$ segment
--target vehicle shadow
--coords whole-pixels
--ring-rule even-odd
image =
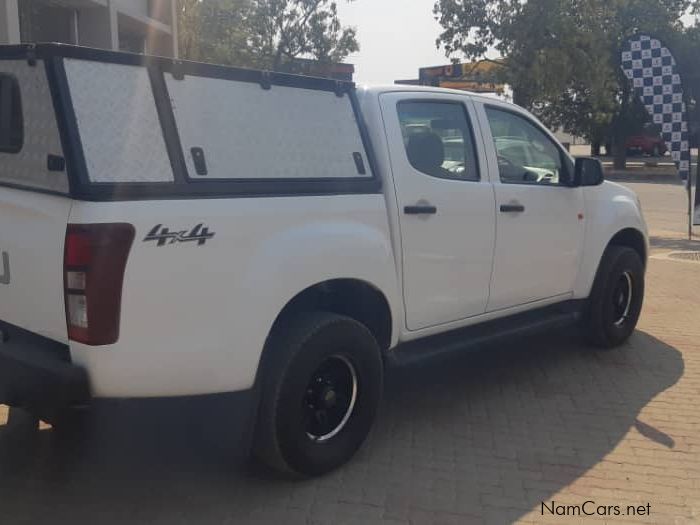
[[[0,427],[0,520],[9,523],[33,523],[49,518],[55,523],[340,523],[347,519],[361,524],[389,520],[393,523],[514,521],[583,475],[611,452],[633,426],[646,438],[671,449],[674,445],[673,436],[638,419],[640,411],[658,394],[678,381],[685,370],[680,352],[643,332],[637,332],[621,350],[594,353],[571,334],[552,334],[470,354],[389,371],[381,414],[367,444],[349,465],[323,478],[300,482],[276,479],[235,459],[235,436],[238,430],[224,424],[228,416],[219,409],[200,415],[195,422],[173,413],[154,418],[137,417],[106,422],[85,436],[59,438],[51,429],[37,432],[20,420]]]
[[[675,384],[683,375],[684,363],[680,352],[648,334],[638,331],[623,348],[606,352],[594,352],[574,334],[563,333],[527,340],[477,355],[455,357],[451,361],[402,372],[388,390],[388,409],[384,415],[384,433],[388,429],[394,440],[380,443],[373,457],[375,461],[398,450],[417,456],[411,463],[427,474],[438,465],[449,473],[453,499],[433,510],[444,512],[452,506],[452,512],[489,518],[496,523],[513,522],[579,478],[608,455],[634,426],[645,437],[670,448],[674,446],[674,438],[638,419],[639,413],[656,395]],[[414,494],[393,501],[400,509],[425,499],[425,495]]]

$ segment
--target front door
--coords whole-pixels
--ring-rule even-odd
[[[494,190],[487,177],[482,177],[483,151],[481,163],[472,130],[469,100],[465,97],[440,94],[390,93],[381,96],[382,115],[385,123],[398,206],[403,260],[403,284],[407,328],[415,330],[459,320],[484,312],[488,301],[495,239]]]
[[[478,102],[477,106],[488,151],[496,198],[496,245],[491,293],[487,311],[494,311],[547,299],[566,298],[572,291],[579,264],[584,232],[584,207],[582,189],[571,187],[570,181],[573,176],[573,163],[557,142],[534,120],[525,113],[511,107],[495,104],[487,106]]]

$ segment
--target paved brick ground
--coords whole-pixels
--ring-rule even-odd
[[[302,483],[280,481],[258,471],[222,460],[221,448],[228,444],[227,434],[212,415],[206,429],[173,417],[158,421],[135,420],[106,427],[87,443],[78,437],[58,441],[50,429],[35,433],[22,420],[5,426],[7,412],[0,406],[0,523],[148,523],[373,524],[439,524],[531,522],[564,523],[607,521],[611,523],[700,523],[700,264],[664,260],[665,251],[700,248],[683,240],[683,192],[678,186],[636,184],[652,227],[655,255],[649,266],[647,300],[638,331],[627,346],[611,353],[590,352],[573,334],[552,334],[476,355],[462,356],[418,368],[399,369],[390,375],[380,419],[366,447],[350,465],[325,478]],[[542,515],[541,504],[580,505],[590,499],[597,505],[620,505],[623,515],[629,505],[650,505],[651,516],[582,517]]]

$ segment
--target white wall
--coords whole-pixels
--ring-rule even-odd
[[[0,43],[6,43],[15,44],[20,42],[19,16],[18,11],[18,5],[17,0],[0,0]]]
[[[87,8],[79,10],[79,44],[85,46],[109,49],[118,49],[118,39],[116,21],[116,16],[110,17],[110,9],[101,8]]]
[[[170,26],[176,14],[175,0],[162,0],[154,3],[153,13],[149,13],[147,0],[94,0],[78,4],[66,2],[69,6],[93,5],[95,7],[78,7],[78,41],[79,45],[109,49],[119,49],[119,13],[134,15],[134,24],[141,26],[139,32],[143,32],[144,36],[148,33],[148,17],[153,14],[160,23],[170,27],[172,35],[165,31],[154,31],[148,39],[147,52],[168,56],[177,56],[177,28]],[[18,6],[19,0],[0,0],[0,43],[20,43],[21,39]],[[31,39],[39,41],[63,41],[69,43],[75,43],[73,28],[64,27],[66,20],[60,19],[60,27],[55,27],[56,31],[50,31]],[[57,1],[52,8],[46,10],[47,17],[52,10],[61,11],[61,2]],[[70,37],[64,38],[60,36],[65,34]],[[76,7],[67,7],[71,10]]]

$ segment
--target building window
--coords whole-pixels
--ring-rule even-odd
[[[119,49],[123,51],[142,54],[146,52],[146,40],[144,36],[139,34],[120,30],[119,33]]]
[[[26,0],[19,3],[20,38],[22,42],[58,42],[72,44],[77,44],[77,14],[75,9],[62,7],[37,0]]]

